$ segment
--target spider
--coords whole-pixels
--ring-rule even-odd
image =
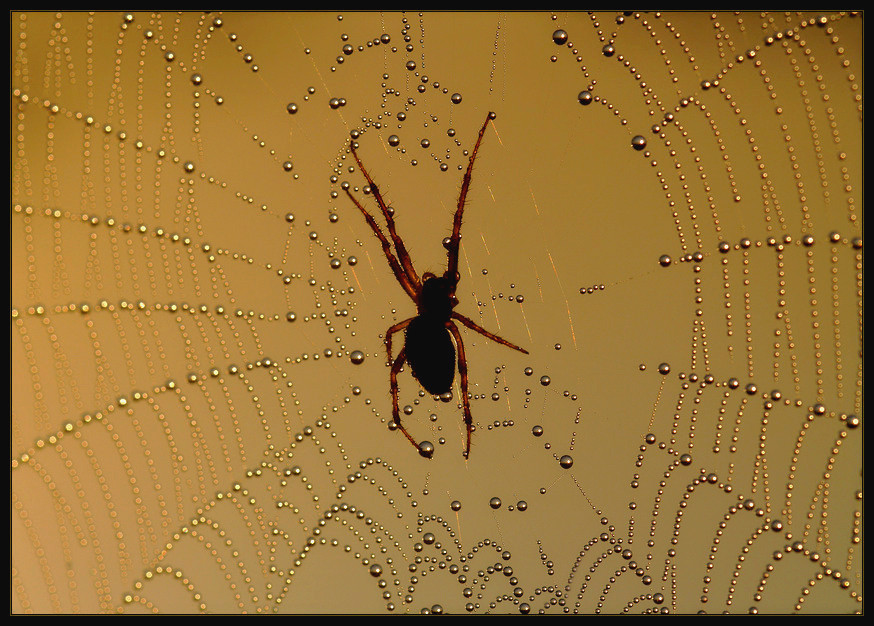
[[[452,234],[442,242],[448,253],[446,270],[441,277],[427,271],[419,277],[403,241],[397,233],[392,213],[357,153],[355,141],[350,141],[351,151],[385,219],[391,243],[372,216],[352,194],[347,183],[342,188],[361,212],[369,226],[379,240],[389,265],[397,281],[417,307],[417,315],[392,325],[386,332],[385,341],[390,367],[393,425],[400,430],[423,457],[431,458],[434,446],[425,440],[419,444],[402,424],[398,404],[398,374],[406,361],[410,366],[412,375],[430,394],[436,396],[449,393],[454,380],[457,348],[457,365],[460,376],[463,414],[467,435],[464,457],[469,457],[473,424],[468,393],[468,366],[461,335],[456,322],[496,342],[528,355],[526,350],[484,329],[467,317],[453,310],[459,302],[456,292],[459,281],[458,262],[461,235],[462,217],[475,159],[488,124],[497,116],[490,112],[479,132],[464,175],[454,216]],[[401,330],[405,330],[405,343],[397,355],[392,356],[392,337]]]

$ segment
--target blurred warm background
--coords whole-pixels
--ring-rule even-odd
[[[283,13],[13,12],[11,19],[11,325],[11,612],[568,613],[852,613],[862,608],[863,223],[863,16],[849,13]],[[458,312],[531,352],[525,356],[463,329],[475,429],[470,459],[466,461],[458,376],[451,401],[432,398],[404,370],[399,379],[403,422],[414,437],[434,443],[433,459],[423,459],[392,423],[384,332],[417,311],[391,272],[378,241],[344,191],[344,183],[384,223],[348,148],[350,137],[390,207],[416,269],[440,273],[468,154],[489,111],[494,111],[476,161],[463,223]]]

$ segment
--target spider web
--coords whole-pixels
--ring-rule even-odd
[[[862,79],[862,16],[848,13],[131,13],[12,13],[11,18],[11,608],[16,612],[564,613],[860,612],[862,595]],[[433,460],[422,459],[391,423],[384,332],[416,311],[390,272],[378,242],[343,192],[344,183],[376,210],[347,146],[350,138],[389,204],[418,272],[441,272],[463,170],[486,111],[497,112],[478,153],[462,231],[458,311],[531,353],[524,356],[464,329],[475,429],[470,460],[462,459],[465,436],[456,384],[452,400],[428,397],[405,370],[399,379],[405,426],[436,446]]]

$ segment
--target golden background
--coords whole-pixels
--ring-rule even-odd
[[[854,612],[862,609],[862,15],[841,13],[194,13],[11,13],[11,612],[576,613]],[[389,203],[417,270],[440,272],[467,156],[489,111],[495,112],[477,157],[463,222],[458,312],[531,352],[524,356],[464,329],[475,430],[467,461],[457,379],[450,403],[425,395],[406,370],[400,376],[400,403],[411,434],[436,446],[428,461],[393,429],[384,340],[387,327],[416,313],[343,185],[379,214],[347,147],[355,135],[363,161]]]

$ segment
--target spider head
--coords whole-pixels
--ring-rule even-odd
[[[422,289],[419,296],[419,307],[420,313],[432,314],[439,317],[448,319],[452,309],[459,303],[455,293],[456,282],[445,275],[439,277],[432,273],[427,272],[422,275]]]

